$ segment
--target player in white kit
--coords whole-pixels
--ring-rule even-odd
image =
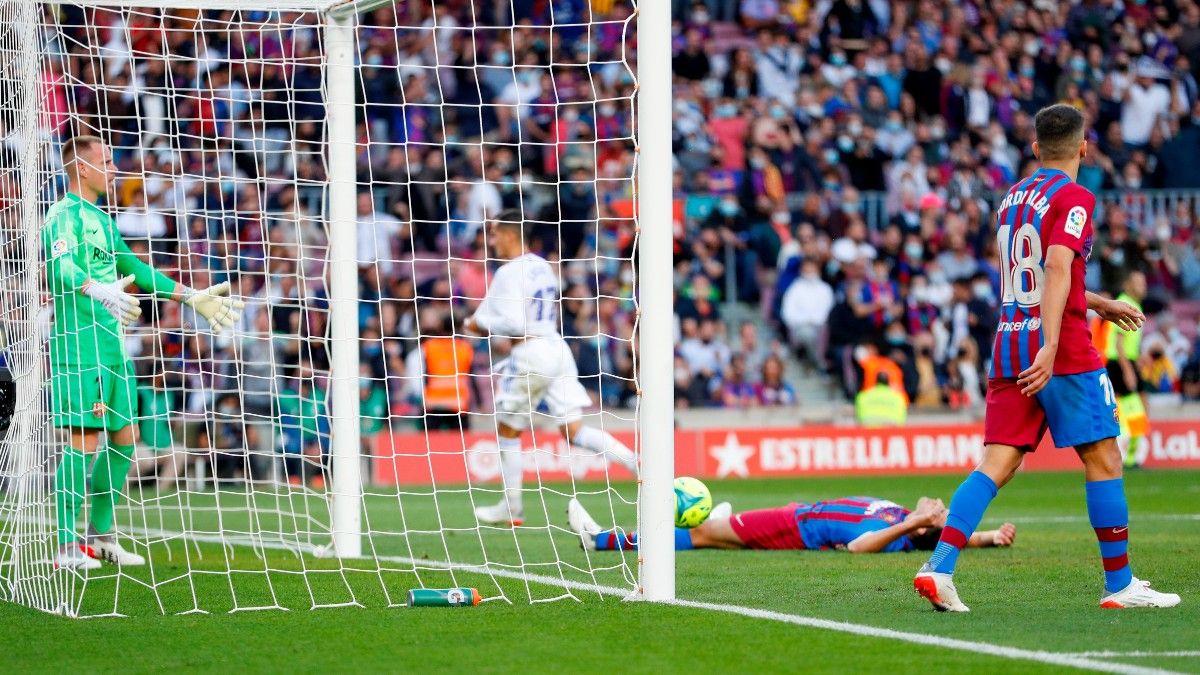
[[[485,297],[473,316],[465,320],[464,329],[477,335],[507,337],[514,343],[509,357],[494,366],[496,420],[504,498],[496,505],[476,507],[475,514],[482,524],[519,525],[523,522],[521,432],[531,426],[533,415],[544,401],[549,414],[571,445],[599,454],[637,474],[635,454],[607,432],[582,425],[582,409],[592,401],[578,380],[578,373],[572,352],[559,333],[559,277],[544,258],[528,251],[521,212],[509,209],[489,224],[488,238],[494,255],[505,262],[491,277]]]

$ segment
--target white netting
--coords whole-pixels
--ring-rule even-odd
[[[564,521],[567,499],[578,496],[604,523],[632,522],[636,486],[630,473],[559,435],[553,405],[526,413],[535,430],[524,438],[524,525],[516,529],[481,524],[473,510],[503,498],[492,376],[518,341],[466,337],[463,321],[477,309],[501,260],[489,256],[485,220],[514,207],[528,221],[529,247],[548,259],[564,300],[548,298],[592,402],[581,421],[634,446],[634,71],[633,7],[618,1],[594,14],[588,2],[402,2],[357,16],[356,176],[331,175],[325,18],[318,12],[79,7],[6,0],[0,3],[0,205],[3,347],[17,384],[16,413],[0,454],[0,598],[48,609],[97,614],[403,603],[407,588],[475,586],[489,599],[535,601],[579,595],[577,588],[634,586],[634,555],[584,552]],[[116,512],[118,542],[149,560],[147,567],[106,566],[83,574],[55,569],[55,471],[69,439],[54,427],[50,362],[36,310],[50,301],[42,220],[67,187],[58,154],[67,138],[97,135],[111,148],[120,176],[102,204],[135,255],[193,289],[227,281],[247,306],[238,326],[217,336],[190,308],[142,292],[143,317],[123,334],[138,400],[136,464]],[[332,559],[331,419],[340,413],[330,385],[330,336],[329,240],[348,235],[329,226],[330,183],[356,181],[360,387],[363,556]],[[94,506],[89,496],[74,528],[82,535]]]

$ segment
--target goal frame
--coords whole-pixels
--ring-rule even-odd
[[[660,0],[639,0],[634,7],[638,36],[635,140],[637,231],[637,384],[639,480],[637,505],[639,538],[638,585],[631,599],[666,601],[675,599],[674,502],[674,423],[672,363],[673,341],[672,313],[660,310],[673,304],[672,257],[673,253],[671,175],[671,4]],[[393,0],[341,0],[321,2],[298,0],[253,0],[254,10],[315,12],[321,15],[326,43],[324,83],[328,143],[328,225],[339,233],[329,241],[329,293],[331,352],[329,401],[332,480],[331,500],[333,553],[342,559],[362,556],[363,489],[360,464],[358,373],[359,365],[357,308],[358,294],[355,140],[355,15],[390,4]],[[243,0],[149,0],[146,5],[161,9],[228,10],[249,9]],[[42,224],[36,201],[25,197],[25,231],[37,238]],[[68,4],[84,7],[121,7],[138,4],[127,0],[74,0]],[[64,4],[54,0],[32,0],[33,5]],[[29,142],[25,158],[38,152]]]

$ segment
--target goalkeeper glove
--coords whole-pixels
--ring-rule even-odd
[[[134,275],[129,275],[114,282],[108,283],[101,283],[89,279],[80,290],[83,294],[101,304],[104,309],[117,320],[122,327],[132,324],[141,314],[140,305],[135,297],[123,289],[134,281]]]
[[[233,326],[241,316],[241,310],[244,306],[244,302],[228,297],[230,290],[230,282],[224,282],[204,290],[197,290],[184,286],[182,290],[182,303],[191,307],[209,322],[214,332],[218,334],[224,329]]]

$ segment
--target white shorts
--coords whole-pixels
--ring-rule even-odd
[[[591,398],[579,381],[576,364],[569,347],[559,336],[538,338],[530,338],[514,347],[508,359],[495,364],[493,382],[496,388],[494,397],[497,421],[515,429],[526,429],[532,427],[532,418],[544,401],[546,407],[545,416],[551,418],[557,425],[578,421],[582,416],[582,409],[592,404]]]

